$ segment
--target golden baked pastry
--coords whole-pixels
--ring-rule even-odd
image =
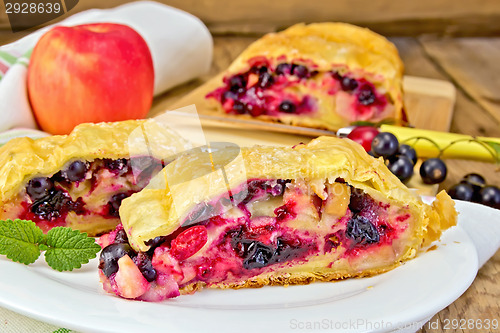
[[[384,120],[402,121],[404,117],[402,89],[403,64],[394,45],[384,37],[367,29],[344,23],[317,23],[308,25],[298,24],[278,33],[270,33],[250,45],[230,66],[224,74],[218,88],[206,95],[209,108],[203,112],[249,119],[256,118],[261,120],[322,129],[335,130],[358,121],[378,122]]]
[[[100,240],[103,247],[99,267],[104,289],[126,298],[155,301],[192,292],[202,287],[233,288],[296,284],[368,276],[384,272],[415,256],[421,247],[439,238],[442,231],[456,223],[456,213],[453,202],[445,192],[440,193],[432,206],[424,204],[419,197],[406,188],[387,168],[381,160],[369,156],[360,145],[348,139],[321,137],[305,145],[283,148],[272,147],[230,148],[182,156],[165,167],[145,189],[124,200],[119,212],[123,225]]]
[[[28,138],[15,138],[0,148],[0,219],[15,218],[32,220],[45,231],[57,226],[66,226],[95,235],[113,230],[119,222],[118,209],[122,199],[142,189],[157,172],[169,161],[168,157],[185,149],[187,145],[172,132],[154,120],[144,120],[94,124],[83,124],[76,127],[71,134],[62,136],[52,136],[35,140]]]

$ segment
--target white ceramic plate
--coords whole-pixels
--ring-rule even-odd
[[[180,297],[159,303],[153,303],[125,300],[104,293],[98,281],[96,259],[78,271],[61,273],[51,270],[41,259],[29,267],[0,258],[0,305],[31,317],[64,327],[84,332],[261,332],[333,331],[338,332],[363,332],[416,331],[420,325],[458,298],[471,284],[478,270],[476,249],[465,231],[457,226],[447,231],[435,250],[425,252],[415,259],[387,273],[370,278],[347,280],[335,283],[317,283],[305,286],[277,287],[266,287],[258,289],[228,290],[205,290],[193,295]]]

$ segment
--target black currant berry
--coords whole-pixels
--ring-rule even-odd
[[[88,162],[78,160],[73,162],[66,168],[66,169],[62,171],[62,175],[67,181],[72,182],[76,182],[81,180],[84,178],[89,166]]]
[[[120,175],[127,173],[128,169],[128,160],[124,158],[122,159],[105,159],[104,162],[105,167],[109,169],[111,172],[116,173]]]
[[[119,215],[119,209],[123,200],[129,196],[127,193],[117,193],[111,197],[108,203],[109,210],[109,214],[112,216],[118,217]]]
[[[466,183],[470,185],[471,185],[474,191],[472,199],[473,202],[481,202],[481,197],[480,192],[481,190],[486,184],[484,177],[476,173],[470,173],[466,175],[465,175],[460,182],[462,183]]]
[[[460,184],[456,184],[449,189],[448,194],[454,199],[468,201],[472,201],[474,193],[474,189],[473,188],[470,184],[466,183],[458,183]]]
[[[286,100],[284,100],[279,106],[279,111],[287,113],[293,113],[296,111],[296,107],[294,103],[290,101]]]
[[[365,105],[369,105],[374,103],[376,99],[375,95],[372,89],[372,88],[367,86],[362,88],[361,89],[358,96],[358,100],[361,104]]]
[[[243,268],[248,269],[260,268],[270,265],[272,257],[275,249],[260,242],[256,242],[253,253],[243,262]]]
[[[355,216],[351,218],[347,224],[346,233],[347,237],[351,238],[356,244],[360,244],[362,245],[366,244],[370,244],[379,242],[380,238],[379,233],[377,229],[367,218],[359,216]]]
[[[414,170],[413,172],[414,165],[412,161],[405,155],[399,155],[394,158],[390,158],[389,161],[388,167],[391,172],[403,182],[407,181],[412,177]]]
[[[399,147],[399,143],[396,137],[392,133],[386,132],[381,132],[375,136],[372,142],[372,151],[376,157],[382,156],[386,158],[396,153]]]
[[[51,220],[61,216],[61,212],[65,209],[73,210],[77,208],[72,201],[68,194],[60,190],[55,189],[51,189],[46,195],[33,203],[30,209],[32,213],[36,214],[39,217],[47,220]]]
[[[297,76],[299,78],[306,78],[308,75],[309,73],[308,68],[302,65],[292,65],[292,74]]]
[[[481,199],[481,203],[488,206],[498,209],[500,209],[500,188],[497,187],[492,185],[490,185],[482,188],[480,192]]]
[[[340,81],[341,86],[342,90],[347,91],[351,91],[357,88],[358,86],[358,82],[354,79],[347,77],[342,77],[342,78]]]
[[[397,153],[397,155],[403,155],[407,157],[412,161],[413,165],[415,165],[417,161],[417,155],[415,149],[408,145],[404,144],[403,144],[399,146]]]
[[[484,178],[484,177],[476,173],[469,173],[462,178],[462,181],[464,181],[472,185],[476,185],[482,187],[487,184]]]
[[[245,89],[247,83],[244,77],[240,75],[235,75],[237,76],[233,76],[229,81],[230,90],[234,92],[239,92]]]
[[[259,77],[258,86],[264,89],[270,86],[274,83],[273,77],[266,71],[260,73]]]
[[[441,183],[446,178],[447,172],[447,168],[445,163],[441,159],[437,158],[430,158],[423,162],[420,168],[420,174],[424,183],[427,184],[434,184]]]
[[[115,236],[114,243],[128,243],[128,237],[124,229],[120,229],[116,234]]]
[[[146,280],[149,282],[151,282],[155,280],[157,276],[157,272],[154,268],[152,264],[151,258],[145,253],[143,252],[139,252],[137,256],[134,258],[134,262],[137,266]]]
[[[290,74],[292,65],[288,63],[280,63],[276,68],[275,73],[278,75],[283,75]]]
[[[244,114],[247,111],[246,106],[245,104],[237,100],[235,100],[233,105],[233,109],[236,113],[240,114]]]
[[[50,190],[52,189],[54,185],[51,179],[49,178],[43,177],[39,177],[33,179],[29,181],[27,187],[26,186],[26,191],[32,200],[38,200],[48,195]]]
[[[99,266],[98,266],[107,277],[118,271],[118,259],[126,255],[133,256],[134,252],[128,243],[114,243],[109,245],[102,250],[100,255]]]

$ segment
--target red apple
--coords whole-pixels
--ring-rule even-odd
[[[115,121],[144,118],[147,114],[152,104],[154,84],[154,72],[151,54],[145,41],[136,31],[126,25],[106,23],[98,23],[68,27],[59,26],[50,30],[41,37],[33,50],[30,61],[27,80],[29,99],[37,122],[41,129],[52,134],[68,134],[77,124],[89,122]]]

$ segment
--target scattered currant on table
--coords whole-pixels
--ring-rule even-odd
[[[394,155],[397,151],[399,147],[399,143],[395,135],[391,133],[387,132],[381,132],[375,136],[373,140],[371,145],[371,149],[375,156],[378,157],[383,156],[381,157],[387,158],[390,156]]]
[[[375,157],[383,157],[389,170],[403,182],[407,182],[413,175],[418,156],[414,148],[407,144],[400,143],[394,134],[387,132],[380,132],[376,127],[370,126],[357,126],[349,133],[348,138],[361,144],[366,151],[371,155]],[[495,208],[500,209],[500,188],[492,185],[488,185],[483,177],[476,173],[469,173],[463,177],[461,181],[448,189],[450,196],[455,199],[480,203]],[[447,175],[447,167],[444,161],[440,157],[443,152],[453,144],[453,142],[444,148],[440,148],[432,139],[424,137],[416,137],[405,140],[404,142],[412,141],[427,140],[436,146],[439,151],[438,157],[425,160],[420,167],[419,172],[423,182],[428,185],[437,184],[443,182]],[[498,154],[494,157],[500,161]]]
[[[421,166],[419,171],[422,178],[422,181],[426,184],[437,184],[442,182],[445,180],[447,173],[447,169],[446,165],[442,159],[436,158],[429,158],[423,162]]]
[[[469,173],[463,177],[462,181],[470,184],[479,188],[480,188],[486,185],[486,182],[484,177],[476,173]]]
[[[466,183],[458,183],[449,188],[448,193],[453,199],[456,199],[466,201],[473,201],[474,195],[474,190],[472,186],[470,184]]]
[[[96,243],[94,238],[88,237],[87,234],[67,227],[56,227],[50,230],[45,234],[34,222],[20,219],[12,220],[9,219],[4,221],[0,221],[0,254],[5,256],[10,260],[28,265],[35,262],[39,257],[42,251],[45,251],[45,259],[49,266],[54,269],[60,271],[70,271],[77,268],[80,268],[82,264],[88,263],[90,259],[95,258],[101,247]]]
[[[398,155],[388,159],[388,163],[387,166],[391,172],[399,178],[403,182],[408,181],[412,176],[414,172],[414,165],[413,161],[409,159],[406,155]]]
[[[498,209],[500,209],[500,188],[497,187],[492,185],[488,185],[488,186],[483,187],[480,192],[481,203],[488,206]]]
[[[459,183],[452,186],[448,191],[448,192],[453,199],[475,202],[495,208],[500,210],[500,188],[493,185],[488,185],[484,177],[476,173],[469,173],[462,178]]]
[[[396,136],[389,132],[381,132],[376,128],[372,126],[358,126],[352,130],[347,137],[361,144],[366,151],[371,155],[375,157],[383,157],[389,170],[400,179],[404,183],[408,182],[414,174],[414,168],[418,159],[417,154],[414,148],[407,144],[400,144]],[[441,183],[446,177],[447,172],[446,165],[440,158],[434,158],[423,162],[420,172],[422,179],[425,184],[434,184]]]
[[[466,200],[468,201],[479,202],[481,201],[480,192],[482,188],[486,185],[486,181],[484,177],[476,173],[470,173],[466,175],[465,175],[460,182],[460,183],[464,183],[470,185],[473,191],[471,200]]]
[[[398,149],[397,154],[398,155],[405,156],[412,161],[413,165],[415,165],[417,161],[417,154],[414,148],[406,144],[401,144]]]
[[[412,176],[414,172],[414,168],[417,158],[415,150],[411,147],[407,145],[400,145],[398,140],[392,133],[384,132],[380,133],[378,129],[372,126],[358,126],[352,130],[347,137],[361,144],[366,151],[371,155],[375,157],[378,157],[382,156],[385,160],[389,170],[403,182],[407,182]]]

